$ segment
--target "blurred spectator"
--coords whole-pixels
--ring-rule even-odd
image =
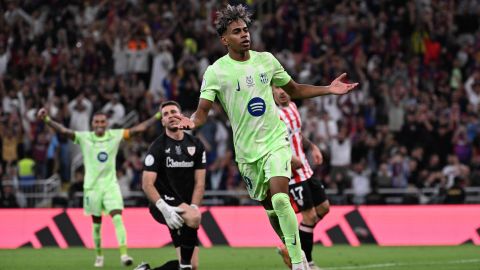
[[[69,128],[76,131],[90,131],[90,118],[92,114],[93,110],[92,104],[88,98],[86,98],[84,93],[80,93],[77,97],[68,104],[68,108],[70,116],[70,123]]]
[[[170,51],[173,45],[171,41],[167,39],[163,40],[159,40],[154,48],[154,56],[152,66],[152,71],[150,80],[149,89],[153,94],[156,101],[159,102],[161,98],[170,99],[167,96],[167,91],[165,88],[165,79],[168,75],[175,65],[173,58],[173,56]],[[203,76],[203,73],[200,75]]]
[[[454,182],[454,183],[451,187],[447,189],[446,194],[446,196],[444,202],[446,204],[461,204],[465,203],[465,200],[466,196],[464,188],[465,182],[461,177],[455,177]]]
[[[0,194],[0,208],[18,208],[19,204],[16,197],[13,186],[9,184],[3,184],[2,187],[2,191]]]
[[[107,103],[105,105],[102,109],[101,111],[105,113],[108,117],[108,120],[109,128],[115,127],[120,125],[124,119],[125,113],[125,109],[123,105],[120,101],[120,97],[118,94],[115,94],[111,95],[111,100]]]
[[[365,161],[363,160],[358,162],[353,165],[353,169],[349,172],[349,176],[351,180],[353,192],[353,196],[352,201],[356,205],[365,203],[366,197],[371,191],[370,183],[371,175],[371,171],[365,167]]]
[[[78,195],[80,194],[78,193],[83,192],[84,178],[84,171],[83,167],[81,167],[76,170],[74,174],[74,179],[70,185],[68,190],[68,194],[69,204],[72,207],[83,207],[83,196]]]
[[[30,189],[34,184],[36,180],[35,173],[36,163],[32,158],[31,153],[27,153],[26,156],[19,160],[18,165],[18,175],[19,185],[22,190],[31,191],[31,189]]]

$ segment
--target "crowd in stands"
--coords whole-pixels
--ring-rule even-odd
[[[297,82],[325,85],[341,73],[348,72],[348,80],[360,82],[359,88],[345,96],[327,96],[298,102],[303,122],[304,135],[320,147],[325,157],[324,165],[315,168],[315,176],[323,180],[326,187],[342,193],[350,187],[355,192],[349,203],[368,203],[369,195],[379,188],[435,187],[444,190],[480,185],[480,2],[468,0],[387,0],[383,1],[363,0],[345,1],[249,0],[228,2],[246,4],[255,17],[250,29],[253,50],[272,52]],[[202,77],[207,66],[226,53],[214,29],[215,11],[227,2],[214,0],[155,1],[143,0],[65,1],[54,0],[22,1],[9,0],[0,2],[0,102],[1,181],[18,180],[19,185],[28,185],[57,173],[65,185],[78,188],[82,178],[81,171],[71,172],[71,161],[79,151],[66,138],[54,133],[43,123],[36,120],[35,112],[44,105],[54,119],[74,130],[89,130],[92,113],[102,110],[108,114],[110,127],[123,127],[126,114],[137,112],[139,122],[153,115],[163,100],[177,100],[187,115],[196,109]],[[235,163],[229,122],[217,103],[207,124],[196,133],[204,143],[208,153],[207,190],[244,190],[244,185]],[[117,158],[118,176],[125,198],[133,190],[140,190],[142,162],[146,149],[163,128],[159,124],[148,132],[123,144]],[[16,187],[3,184],[1,206],[15,206],[10,197]]]

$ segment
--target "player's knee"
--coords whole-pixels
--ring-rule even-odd
[[[290,207],[291,207],[290,201],[288,195],[284,193],[278,193],[272,196],[272,204],[275,211],[287,209]]]
[[[190,228],[198,229],[200,225],[201,221],[201,219],[200,215],[196,216],[195,216],[191,218],[187,223],[186,221],[187,226],[192,227]]]
[[[325,217],[330,211],[330,205],[328,201],[325,201],[325,202],[316,207],[316,212],[318,217],[321,218]]]
[[[193,228],[198,229],[200,225],[201,221],[201,213],[198,211],[190,211],[187,216],[184,216],[185,224],[190,227]]]

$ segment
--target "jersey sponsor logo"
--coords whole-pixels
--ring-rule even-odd
[[[266,73],[264,72],[260,74],[260,81],[264,84],[268,84],[268,77]]]
[[[103,152],[98,153],[97,157],[98,161],[102,162],[102,163],[107,161],[108,159],[108,154],[106,152],[102,151]]]
[[[247,107],[248,111],[252,116],[257,117],[261,116],[265,113],[266,109],[265,101],[262,98],[258,97],[253,97],[248,103]]]
[[[166,162],[166,166],[170,168],[190,168],[194,166],[194,162],[192,161],[176,161],[170,157],[167,157]]]
[[[164,200],[169,201],[173,201],[176,199],[173,197],[171,197],[167,195],[164,195]]]
[[[153,165],[155,160],[154,159],[153,155],[149,154],[146,157],[144,162],[146,166],[151,166]]]
[[[237,80],[237,86],[236,91],[240,91],[240,87],[239,80]]]
[[[195,154],[196,148],[195,146],[190,146],[188,147],[187,148],[187,152],[192,156]]]
[[[255,86],[254,80],[253,79],[251,75],[250,76],[246,76],[246,83],[248,87],[252,87]]]

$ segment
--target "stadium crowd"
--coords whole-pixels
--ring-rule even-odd
[[[315,169],[316,177],[321,178],[326,186],[341,193],[352,187],[354,194],[349,203],[367,203],[377,188],[437,187],[445,190],[467,186],[480,186],[480,44],[480,2],[467,0],[353,1],[248,0],[228,2],[248,5],[255,19],[250,28],[254,50],[272,52],[297,82],[324,85],[343,72],[347,72],[350,81],[360,81],[360,88],[345,96],[326,96],[298,103],[304,125],[304,134],[323,150],[325,163]],[[207,0],[197,1],[165,1],[129,0],[107,1],[11,0],[0,3],[0,100],[1,181],[18,180],[21,188],[57,173],[67,188],[81,191],[82,173],[79,169],[71,176],[70,165],[78,150],[65,138],[56,134],[35,118],[36,111],[44,103],[53,119],[74,130],[89,130],[92,113],[100,110],[108,113],[111,127],[121,127],[128,112],[136,112],[140,122],[153,115],[162,101],[177,100],[187,114],[196,108],[203,73],[207,66],[226,53],[214,31],[215,11],[228,1]],[[230,126],[220,105],[216,104],[208,122],[197,134],[208,152],[207,190],[245,190],[235,163]],[[142,162],[148,146],[163,128],[159,125],[123,145],[117,158],[118,176],[124,197],[128,197],[131,190],[140,190]],[[3,184],[1,206],[16,206],[11,198],[15,187]]]

